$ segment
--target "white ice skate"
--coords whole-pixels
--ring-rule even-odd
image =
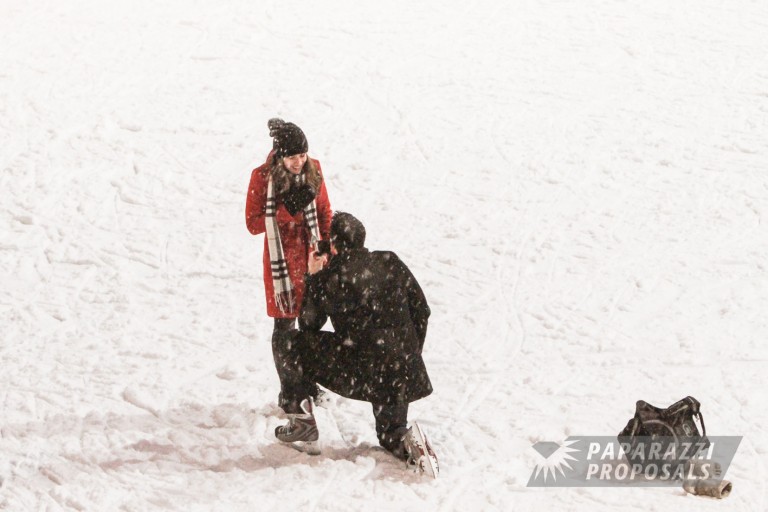
[[[404,446],[408,454],[407,467],[411,469],[415,472],[425,474],[433,478],[437,478],[439,471],[439,467],[437,458],[426,436],[418,423],[414,422],[403,438]]]

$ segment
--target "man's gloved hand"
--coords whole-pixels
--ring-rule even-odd
[[[316,194],[310,185],[306,184],[303,184],[297,187],[292,187],[283,197],[283,202],[287,211],[293,216],[304,209],[314,199]]]

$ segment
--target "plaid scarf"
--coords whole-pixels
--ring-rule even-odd
[[[268,182],[265,218],[266,232],[274,291],[274,299],[279,310],[283,313],[293,314],[297,313],[297,307],[294,288],[289,276],[288,265],[284,255],[279,228],[276,220],[277,204],[272,176],[270,176]],[[310,244],[315,245],[320,239],[317,217],[316,203],[314,199],[303,210],[305,222],[310,232]],[[302,185],[307,180],[303,173],[297,178]]]

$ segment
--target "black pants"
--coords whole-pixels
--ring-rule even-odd
[[[295,340],[298,332],[295,328],[295,319],[287,318],[275,318],[272,336],[272,350],[275,367],[281,383],[281,390],[278,397],[278,404],[288,414],[302,412],[299,405],[302,400],[310,396],[316,398],[318,391],[317,385],[313,382],[308,381],[304,378],[295,344]]]
[[[310,333],[293,330],[293,322],[280,322],[280,330],[276,319],[272,341],[273,355],[281,384],[279,404],[286,413],[301,413],[299,402],[310,396],[317,397],[317,383],[322,384],[330,390],[345,395],[349,388],[348,377],[336,359],[333,340],[335,334],[328,332]],[[377,436],[380,445],[399,458],[405,459],[406,455],[402,443],[402,438],[407,430],[408,402],[397,404],[372,404]]]
[[[387,405],[372,404],[373,412],[376,423],[376,431],[379,444],[399,458],[406,459],[407,455],[403,446],[402,439],[407,431],[407,421],[408,403],[403,404]]]

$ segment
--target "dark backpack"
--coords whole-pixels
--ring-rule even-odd
[[[708,448],[710,444],[706,436],[706,431],[699,403],[695,398],[688,396],[664,409],[656,407],[642,400],[637,401],[635,415],[618,435],[618,439],[630,461],[634,464],[660,463],[659,454],[667,454],[671,444],[675,443],[674,456],[668,462],[685,462]],[[695,419],[699,420],[703,432],[699,432]]]

